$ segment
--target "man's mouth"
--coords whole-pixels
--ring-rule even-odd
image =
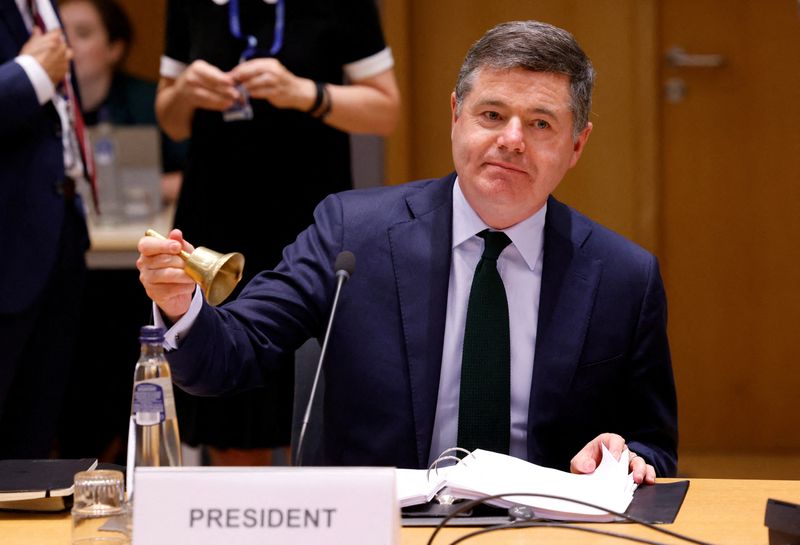
[[[487,161],[485,164],[488,166],[495,167],[516,172],[522,173],[526,173],[526,170],[519,166],[515,164],[501,161]]]

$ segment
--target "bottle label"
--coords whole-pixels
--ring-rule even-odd
[[[145,381],[136,382],[133,391],[133,412],[135,423],[142,426],[150,426],[159,424],[168,418],[175,418],[176,414],[171,379],[167,378],[156,378]]]

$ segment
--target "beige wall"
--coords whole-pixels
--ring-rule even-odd
[[[125,64],[125,69],[131,73],[140,77],[156,81],[158,77],[159,60],[163,50],[166,0],[117,0],[125,9],[131,19],[134,30],[134,41],[128,58]]]

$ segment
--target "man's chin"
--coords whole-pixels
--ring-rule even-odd
[[[524,193],[524,189],[529,187],[530,181],[528,177],[522,173],[504,171],[506,172],[484,172],[480,178],[479,185],[487,195],[492,195],[499,197],[506,195],[508,199],[518,199],[520,194]]]

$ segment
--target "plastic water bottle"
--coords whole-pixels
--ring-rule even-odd
[[[172,384],[170,368],[163,351],[164,329],[156,326],[143,326],[140,333],[141,355],[135,367],[131,418],[135,439],[134,466],[182,466],[181,445]]]
[[[101,197],[100,208],[101,213],[97,219],[99,223],[108,224],[119,223],[122,219],[122,198],[118,176],[117,161],[117,145],[114,139],[112,125],[104,114],[98,124],[94,133],[95,137],[93,143],[95,165],[98,187],[98,192]]]

